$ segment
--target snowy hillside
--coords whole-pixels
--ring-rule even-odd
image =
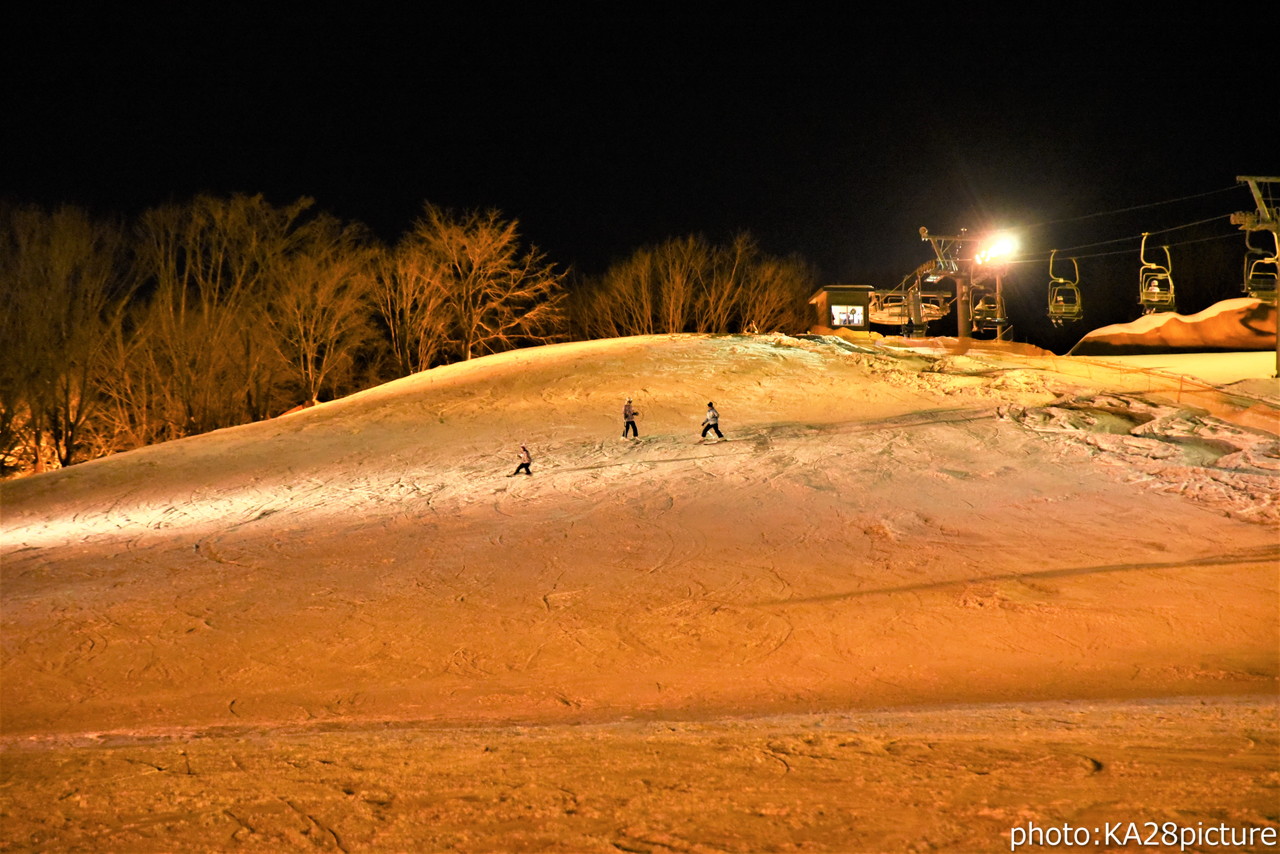
[[[1280,438],[1149,393],[1130,370],[1065,371],[1066,362],[981,352],[951,357],[856,347],[835,339],[685,335],[577,343],[519,351],[438,369],[312,409],[3,485],[3,735],[8,740],[149,735],[234,728],[266,738],[280,727],[604,723],[633,719],[723,720],[734,716],[968,704],[1275,694],[1277,677],[1276,536]],[[698,431],[709,400],[718,407],[726,441],[701,443]],[[630,396],[641,413],[639,441],[621,438],[621,405]],[[532,477],[511,477],[521,441],[533,452]]]

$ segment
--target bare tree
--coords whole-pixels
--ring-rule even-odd
[[[774,331],[803,330],[809,327],[807,300],[815,288],[817,277],[813,269],[797,256],[783,259],[763,257],[756,260],[739,293],[739,316],[743,330]]]
[[[161,430],[160,438],[172,438],[266,417],[279,407],[278,390],[285,367],[272,340],[266,312],[281,269],[281,259],[292,256],[302,215],[313,205],[307,198],[282,208],[272,207],[259,196],[234,196],[227,200],[200,195],[190,203],[151,209],[141,217],[138,259],[151,294],[129,347],[137,365],[153,372],[151,377],[129,384],[148,388],[148,404],[156,410],[138,418]]]
[[[703,290],[713,265],[713,250],[700,236],[672,239],[658,246],[641,248],[626,259],[611,266],[586,298],[589,307],[578,311],[598,337],[694,331],[698,328],[696,311],[699,295]]]
[[[6,474],[19,468],[19,451],[23,441],[23,425],[26,420],[28,373],[34,366],[30,352],[28,316],[31,310],[28,290],[23,284],[22,228],[18,222],[19,212],[16,207],[0,201],[0,291],[6,295],[6,305],[0,313],[0,349],[5,355],[0,361],[0,473]]]
[[[443,294],[442,307],[447,315],[450,346],[460,359],[555,340],[563,336],[564,273],[556,271],[535,248],[520,249],[516,221],[504,221],[496,211],[470,212],[458,217],[428,203],[424,213],[400,245],[399,251],[418,256],[413,267]]]
[[[34,468],[41,471],[47,454],[66,467],[82,457],[99,399],[96,386],[103,365],[109,329],[117,326],[127,298],[123,263],[124,249],[122,230],[114,224],[96,221],[79,208],[64,206],[50,213],[35,207],[5,208],[0,276],[10,300],[4,324],[5,375],[0,432],[10,454],[20,418],[29,438]]]
[[[763,254],[749,235],[743,234],[726,246],[716,246],[697,236],[670,240],[660,245],[636,251],[631,257],[611,267],[600,280],[589,283],[575,298],[573,313],[579,329],[591,337],[688,332],[727,332],[750,328],[769,329],[802,327],[805,299],[812,288],[813,274],[799,259],[778,259]]]
[[[450,326],[444,275],[438,270],[439,262],[414,248],[403,244],[393,250],[380,252],[374,263],[374,301],[386,327],[389,343],[398,374],[404,376],[432,367],[440,360],[448,345]]]
[[[655,283],[659,288],[656,302],[658,311],[658,331],[669,333],[700,331],[695,324],[695,300],[705,284],[712,263],[710,247],[702,237],[691,236],[668,241],[657,249],[653,255],[657,266]]]
[[[300,228],[298,244],[291,254],[278,258],[279,270],[267,316],[273,343],[309,402],[316,403],[324,386],[336,392],[338,380],[352,376],[357,355],[373,333],[369,321],[373,283],[370,248],[363,228],[345,225],[324,213]]]
[[[804,328],[805,308],[816,278],[812,270],[797,257],[781,259],[765,255],[750,235],[739,233],[729,245],[715,249],[713,269],[698,303],[699,328],[705,331],[732,331],[736,329],[758,329],[763,331]]]
[[[107,354],[108,366],[100,389],[104,400],[101,431],[110,441],[98,450],[105,453],[139,447],[180,437],[181,433],[177,427],[183,421],[178,403],[179,395],[173,387],[173,380],[158,357],[158,350],[146,336],[146,308],[133,307],[124,323],[108,331]]]
[[[599,278],[582,281],[572,290],[571,309],[575,325],[585,338],[609,338],[627,335],[654,334],[658,317],[656,307],[661,290],[658,267],[652,249],[640,249],[624,261],[614,264]]]
[[[746,235],[740,235],[727,247],[701,245],[697,258],[702,273],[697,291],[693,296],[694,327],[700,331],[729,331],[737,319],[740,298],[744,283],[752,275],[756,252],[753,242]]]

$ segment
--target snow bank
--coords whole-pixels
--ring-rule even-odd
[[[1090,332],[1070,351],[1070,355],[1087,356],[1128,355],[1190,351],[1203,352],[1274,350],[1276,343],[1276,308],[1272,305],[1252,298],[1239,298],[1219,302],[1200,312],[1186,316],[1170,312],[1148,314],[1130,323],[1110,325]]]

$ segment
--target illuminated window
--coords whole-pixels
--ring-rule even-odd
[[[865,325],[865,313],[866,307],[861,305],[831,305],[831,327],[837,327],[844,326],[861,327]]]

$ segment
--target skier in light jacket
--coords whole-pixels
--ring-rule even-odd
[[[719,414],[715,407],[713,402],[709,402],[706,416],[703,422],[701,436],[705,439],[709,431],[714,431],[717,437],[723,439],[723,435],[718,426]]]

